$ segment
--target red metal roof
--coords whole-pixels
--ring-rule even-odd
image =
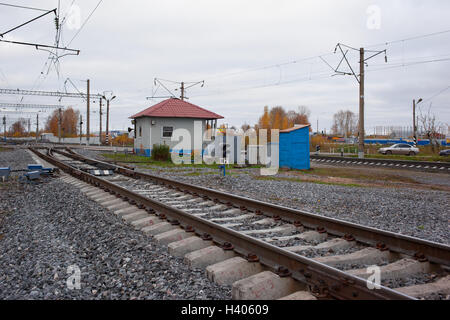
[[[186,118],[209,119],[223,119],[223,117],[217,114],[185,101],[175,98],[171,98],[161,102],[134,115],[129,118],[133,119],[141,117],[165,117]]]

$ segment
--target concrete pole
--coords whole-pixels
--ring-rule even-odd
[[[88,78],[87,83],[87,119],[86,132],[87,138],[86,136],[87,145],[89,145],[90,135],[90,81]]]
[[[416,102],[414,98],[413,101],[413,138],[416,144],[417,142],[417,138],[416,121],[415,111],[416,107]]]
[[[109,144],[109,142],[109,113],[110,101],[111,100],[107,99],[107,107],[106,124],[106,138]]]
[[[99,142],[101,146],[102,142],[102,98],[100,98],[99,107],[99,115],[100,121],[99,138]]]
[[[80,136],[80,146],[82,143],[82,122],[83,124],[82,119],[82,115],[80,115],[80,124],[79,122],[80,128],[80,134],[79,132]]]
[[[3,116],[3,120],[4,130],[4,138],[6,141],[6,135],[7,137],[6,130],[6,116]]]
[[[62,111],[60,107],[58,110],[58,116],[59,114],[58,119],[58,143],[61,143],[61,125],[62,115]]]
[[[358,153],[358,157],[362,159],[364,158],[364,48],[360,48],[360,83],[359,81],[360,86],[360,90],[359,95],[360,93],[359,104],[359,138]]]
[[[37,112],[36,117],[36,143],[38,142],[39,128],[39,115]]]

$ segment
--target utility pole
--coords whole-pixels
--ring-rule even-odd
[[[417,131],[418,121],[418,117],[416,118],[415,112],[416,108],[416,101],[417,100],[413,99],[413,136],[414,144],[417,144],[418,140]],[[418,105],[421,101],[422,103],[422,99],[420,98],[417,103]],[[417,119],[417,121],[415,120]]]
[[[417,137],[416,132],[416,125],[415,118],[416,120],[415,114],[416,102],[414,98],[413,101],[413,139],[415,144],[417,143],[416,140]]]
[[[319,121],[317,118],[317,131],[316,131],[318,135],[319,133]]]
[[[106,127],[106,142],[108,145],[109,141],[109,113],[110,101],[111,100],[107,99],[107,110]]]
[[[102,98],[100,98],[99,101],[100,101],[99,110],[100,125],[99,140],[100,146],[102,143]]]
[[[4,114],[3,119],[4,133],[4,140],[6,140],[6,117]]]
[[[61,143],[61,126],[62,114],[62,110],[60,107],[58,110],[59,117],[58,115],[58,143]]]
[[[89,145],[90,135],[90,81],[88,78],[87,83],[87,118],[86,133],[87,145]]]
[[[101,97],[107,102],[106,127],[106,144],[108,144],[110,140],[109,137],[109,114],[110,102],[116,98],[116,96],[114,96],[112,90],[111,92],[111,96],[113,97],[107,98],[106,97],[106,92],[108,91],[105,91],[103,96]]]
[[[360,159],[364,158],[364,135],[365,137],[364,130],[364,92],[365,94],[364,87],[364,63],[365,65],[364,56],[364,48],[360,48],[360,68],[359,87],[360,85],[359,92],[360,96],[359,103],[359,137],[358,152],[358,156]]]
[[[28,119],[28,134],[30,134],[31,130],[31,121],[32,120]]]
[[[364,128],[364,112],[365,96],[364,92],[365,80],[365,69],[366,61],[382,53],[386,54],[385,55],[385,62],[387,62],[386,50],[378,51],[370,50],[366,50],[363,48],[358,49],[339,43],[335,47],[335,54],[338,48],[343,56],[335,70],[323,58],[321,59],[337,73],[335,74],[344,75],[349,75],[354,76],[359,84],[359,117],[358,150],[358,158],[364,158],[364,139],[365,135]],[[360,72],[358,76],[353,69],[347,58],[347,54],[349,50],[359,51],[360,57]],[[339,71],[339,68],[344,60],[346,61],[347,65],[351,72],[345,71]],[[365,59],[365,52],[370,52],[374,54]],[[344,52],[342,48],[344,46],[347,50]]]
[[[36,117],[36,143],[38,142],[39,128],[39,115],[37,112]]]
[[[184,96],[185,87],[184,89],[184,82],[181,82],[181,97],[180,97],[183,102],[184,100],[185,97]]]
[[[82,123],[83,125],[82,119],[82,115],[80,115],[80,124],[79,122],[80,128],[80,134],[79,132],[80,136],[80,146],[82,143]]]

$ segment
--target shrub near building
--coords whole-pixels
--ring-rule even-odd
[[[152,160],[159,161],[168,161],[170,158],[170,149],[168,145],[164,145],[154,144],[153,147],[151,154],[151,156]]]

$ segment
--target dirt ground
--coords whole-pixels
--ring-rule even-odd
[[[398,169],[388,169],[352,166],[341,167],[331,165],[312,163],[310,171],[285,171],[284,175],[292,176],[292,178],[308,181],[314,181],[335,184],[344,184],[349,185],[353,184],[363,186],[378,186],[402,188],[407,188],[430,189],[435,190],[450,191],[450,174],[444,173],[422,172]]]

